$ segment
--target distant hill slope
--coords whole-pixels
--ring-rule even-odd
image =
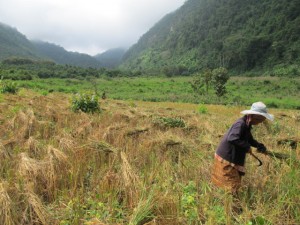
[[[52,44],[40,41],[31,41],[26,38],[26,36],[17,31],[18,30],[2,23],[0,23],[0,61],[4,60],[4,59],[17,57],[38,60],[52,60],[58,64],[65,64],[77,66],[82,67],[89,67],[98,68],[103,67],[101,63],[93,57],[88,55],[75,52],[68,52],[63,48],[54,44]]]
[[[31,42],[33,43],[38,51],[44,56],[51,59],[57,63],[58,64],[65,64],[88,68],[87,67],[99,68],[102,67],[102,64],[90,55],[74,52],[70,52],[65,50],[64,48],[54,44],[40,41],[35,41]]]
[[[282,66],[300,63],[300,0],[292,0],[288,1],[284,0],[251,0],[247,1],[235,0],[187,0],[183,6],[174,12],[167,15],[146,33],[141,37],[139,41],[126,52],[121,68],[153,71],[170,70],[175,69],[181,73],[187,73],[200,70],[208,67],[212,68],[222,66],[238,72],[267,70],[278,65]]]
[[[35,47],[26,37],[26,36],[17,31],[17,29],[13,28],[2,23],[0,23],[0,60],[11,57],[24,57],[34,59],[42,58],[38,52]]]
[[[103,53],[95,55],[94,58],[98,60],[104,67],[109,68],[114,68],[118,66],[120,64],[125,53],[125,49],[121,48],[114,48],[116,49],[111,49],[106,51]]]

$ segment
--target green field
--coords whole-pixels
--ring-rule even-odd
[[[209,93],[205,95],[196,95],[192,89],[191,84],[193,77],[175,77],[171,78],[161,77],[145,77],[127,78],[124,77],[120,78],[111,78],[103,79],[99,78],[81,79],[57,79],[53,78],[49,79],[36,79],[29,81],[17,81],[18,85],[22,87],[35,90],[46,96],[50,92],[58,92],[71,93],[97,91],[100,96],[104,90],[110,99],[129,100],[136,100],[156,102],[176,102],[214,104],[239,105],[249,105],[256,101],[262,101],[272,108],[281,108],[300,109],[300,78],[258,77],[231,77],[227,84],[227,94],[221,98],[217,98],[213,89],[209,89]]]

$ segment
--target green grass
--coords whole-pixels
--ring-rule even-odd
[[[123,100],[136,100],[158,102],[176,102],[237,105],[249,105],[256,101],[263,101],[271,108],[281,108],[300,109],[300,78],[257,77],[231,77],[227,84],[227,94],[221,98],[217,98],[213,89],[209,89],[209,93],[206,95],[196,96],[190,84],[192,77],[176,77],[172,78],[160,77],[140,77],[136,78],[124,78],[83,80],[71,79],[37,79],[30,81],[17,81],[21,87],[32,89],[45,95],[49,92],[58,92],[71,93],[96,91],[100,95],[104,90],[109,98]]]

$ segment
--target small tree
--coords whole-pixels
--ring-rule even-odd
[[[217,68],[212,71],[212,78],[215,91],[216,95],[219,97],[220,97],[226,94],[226,84],[229,78],[228,72],[226,68],[220,67],[221,68]]]
[[[209,87],[212,81],[212,71],[209,69],[207,69],[202,73],[197,74],[195,78],[192,82],[191,84],[194,91],[195,92],[200,95],[204,94],[206,92],[207,95],[208,93]],[[204,88],[205,86],[205,90]]]

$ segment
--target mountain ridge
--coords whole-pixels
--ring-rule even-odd
[[[232,0],[187,0],[185,4],[174,12],[165,16],[140,38],[138,42],[126,52],[121,68],[134,69],[152,72],[167,70],[181,73],[192,73],[206,68],[225,67],[233,71],[242,72],[254,70],[262,71],[272,69],[272,67],[294,65],[300,63],[300,43],[299,39],[300,33],[300,1],[292,0],[288,2],[281,0],[266,0],[262,2],[257,0],[246,1]]]
[[[17,29],[10,26],[6,24],[0,22],[0,61],[10,58],[15,58],[15,57],[32,59],[35,60],[51,60],[57,64],[78,66],[81,67],[86,68],[90,67],[95,68],[100,68],[104,67],[109,68],[113,68],[120,64],[122,57],[124,53],[119,48],[119,52],[115,52],[113,56],[111,53],[117,50],[110,49],[103,53],[92,56],[87,54],[75,52],[67,51],[62,47],[56,44],[43,41],[39,40],[28,40],[26,36],[18,31]],[[108,55],[111,58],[107,58]]]

